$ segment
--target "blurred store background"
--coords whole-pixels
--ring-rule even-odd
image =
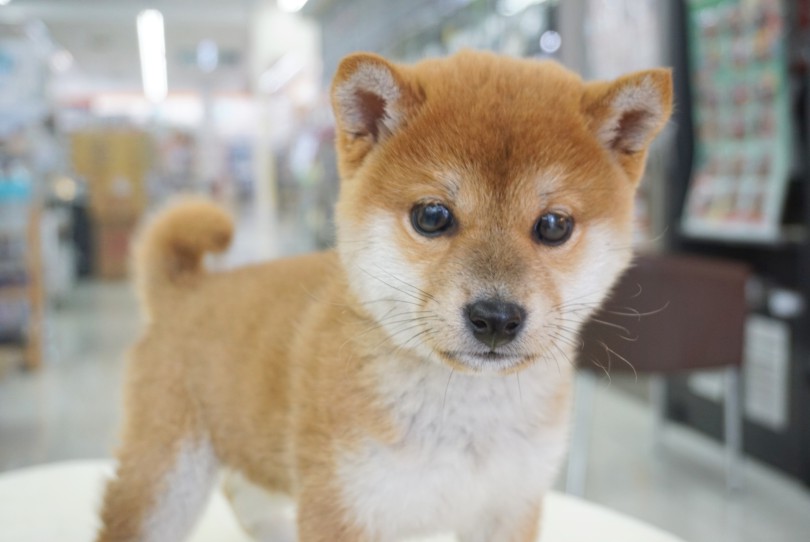
[[[121,355],[138,330],[138,315],[127,280],[128,244],[139,219],[171,196],[203,192],[231,207],[240,219],[240,233],[225,265],[329,247],[333,241],[332,206],[338,191],[327,85],[342,55],[362,49],[409,61],[471,47],[524,57],[557,59],[589,78],[610,78],[629,71],[661,65],[675,68],[676,116],[653,149],[637,207],[638,250],[649,255],[687,254],[747,265],[744,330],[739,338],[741,369],[688,370],[702,365],[685,359],[682,370],[628,374],[619,370],[582,392],[598,405],[577,418],[589,428],[579,471],[569,471],[568,488],[593,500],[662,527],[690,541],[801,541],[810,533],[810,321],[810,168],[808,164],[810,0],[0,0],[0,471],[61,459],[111,456],[120,414]],[[728,489],[726,467],[737,458],[725,440],[739,441],[741,482]],[[739,433],[729,435],[735,412],[728,406],[735,389],[741,390]]]

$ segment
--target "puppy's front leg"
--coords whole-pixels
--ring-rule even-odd
[[[537,503],[521,512],[515,511],[489,515],[485,514],[479,523],[460,535],[460,542],[537,542],[539,535],[541,512],[541,504]]]

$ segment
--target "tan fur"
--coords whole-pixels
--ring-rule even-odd
[[[467,52],[448,58],[401,67],[374,55],[354,55],[343,61],[333,84],[342,190],[338,207],[339,249],[210,275],[199,270],[203,253],[226,248],[233,225],[215,205],[196,200],[170,208],[148,226],[136,250],[138,287],[150,320],[132,353],[128,368],[126,422],[117,475],[106,491],[99,542],[142,540],[144,524],[166,490],[164,480],[183,442],[209,439],[220,462],[243,473],[252,482],[293,496],[299,504],[299,537],[302,542],[371,541],[377,539],[351,518],[338,473],[338,461],[369,440],[391,446],[405,438],[385,400],[380,400],[378,367],[390,356],[397,356],[401,371],[418,370],[422,364],[442,362],[459,373],[476,373],[443,343],[454,327],[424,336],[419,345],[435,353],[434,360],[395,342],[370,303],[358,293],[367,279],[353,262],[366,248],[374,217],[390,217],[387,242],[407,259],[425,294],[443,300],[448,321],[469,296],[496,291],[520,300],[541,299],[550,306],[564,303],[570,276],[595,264],[587,232],[600,228],[611,232],[616,244],[608,285],[628,262],[633,193],[644,166],[646,146],[669,118],[671,96],[669,72],[658,70],[627,76],[613,83],[586,83],[556,64]],[[408,216],[413,205],[427,198],[451,203],[460,228],[450,235],[427,239],[413,231]],[[528,414],[527,435],[565,425],[570,401],[570,368],[564,365],[560,388],[550,395],[542,411]],[[564,210],[576,218],[575,234],[565,245],[551,248],[531,239],[533,223],[547,209]],[[500,371],[504,378],[551,359],[542,336],[526,338],[527,351],[521,361]],[[528,542],[536,539],[540,501],[522,523],[498,534],[504,541]],[[641,110],[634,110],[635,93],[622,102],[615,97],[641,84]],[[368,84],[389,93],[388,102],[364,90]],[[423,310],[431,301],[416,294]]]
[[[222,209],[212,206],[204,199],[186,198],[182,205],[165,212],[152,221],[141,235],[145,241],[137,243],[133,256],[136,277],[138,281],[138,292],[141,296],[142,305],[149,316],[156,311],[165,310],[170,312],[177,289],[175,283],[190,286],[189,281],[199,280],[203,256],[207,252],[220,252],[227,249],[233,234],[233,225],[229,217]]]

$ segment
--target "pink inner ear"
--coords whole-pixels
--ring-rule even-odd
[[[365,90],[359,89],[354,92],[356,103],[356,108],[361,118],[361,124],[367,133],[371,135],[375,141],[379,139],[381,122],[386,114],[385,110],[386,104],[385,100],[381,96]]]
[[[648,138],[655,127],[655,119],[651,112],[643,110],[630,110],[623,113],[617,121],[614,136],[609,143],[609,147],[614,150],[627,154],[632,154],[641,151],[646,144]]]
[[[368,60],[362,63],[346,68],[351,70],[333,90],[333,102],[335,106],[335,113],[341,129],[354,137],[371,136],[376,143],[389,136],[397,127],[400,121],[402,97],[407,90],[403,88],[392,67]]]

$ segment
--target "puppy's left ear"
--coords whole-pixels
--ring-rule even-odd
[[[633,182],[638,182],[642,174],[648,147],[668,121],[672,110],[672,84],[671,71],[667,69],[654,69],[629,74],[611,82],[594,82],[586,84],[582,105],[590,130],[604,148],[615,156]]]
[[[401,69],[378,55],[366,53],[359,53],[344,57],[333,80],[331,98],[337,126],[337,148],[340,160],[341,174],[349,177],[372,149],[386,140],[405,125],[408,117],[421,102],[421,94],[416,86],[410,83]]]

